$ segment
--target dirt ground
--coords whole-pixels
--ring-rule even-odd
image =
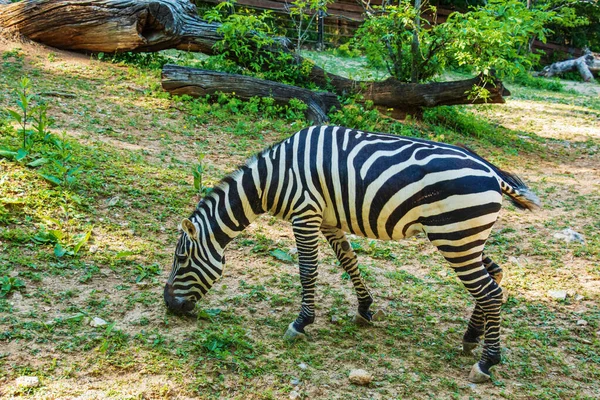
[[[345,280],[323,238],[320,243],[321,261],[317,293],[318,317],[308,342],[289,346],[281,340],[282,332],[298,311],[300,287],[295,265],[278,261],[268,253],[274,248],[292,250],[295,246],[289,224],[264,216],[250,226],[227,250],[227,271],[201,306],[206,310],[219,310],[220,314],[209,321],[167,316],[161,299],[178,223],[192,209],[196,199],[190,196],[186,210],[161,221],[156,231],[146,233],[134,224],[136,218],[149,227],[163,210],[150,210],[151,218],[135,210],[135,197],[116,187],[124,207],[118,210],[107,206],[113,194],[97,199],[85,218],[96,219],[92,244],[99,249],[82,257],[87,264],[99,266],[92,280],[83,284],[71,274],[46,273],[39,282],[27,280],[28,291],[8,298],[12,312],[0,311],[0,396],[4,398],[77,399],[174,398],[305,399],[476,398],[600,398],[600,316],[600,262],[598,228],[600,193],[600,109],[515,96],[504,104],[477,108],[473,113],[501,127],[537,136],[548,151],[543,154],[504,154],[502,149],[489,149],[494,161],[520,175],[540,196],[545,207],[534,214],[505,207],[490,242],[491,255],[502,261],[506,271],[507,305],[502,334],[505,362],[496,368],[493,383],[474,386],[465,379],[476,358],[459,355],[460,341],[472,303],[442,259],[422,237],[399,243],[376,242],[352,237],[376,300],[375,308],[385,310],[389,318],[368,329],[357,329],[350,321],[356,302],[351,285]],[[19,48],[25,55],[26,69],[38,71],[37,79],[51,85],[56,76],[74,75],[81,81],[90,80],[89,88],[68,89],[87,99],[58,98],[50,113],[71,138],[87,146],[94,146],[123,154],[142,154],[145,165],[179,162],[187,168],[178,180],[190,184],[189,165],[198,157],[188,144],[201,138],[205,143],[209,179],[213,182],[236,167],[259,147],[280,139],[283,134],[267,130],[244,150],[231,149],[230,142],[237,141],[214,121],[194,128],[192,136],[187,136],[185,113],[174,109],[169,100],[144,94],[148,83],[110,75],[130,70],[126,66],[107,65],[84,55],[4,39],[0,41],[0,54]],[[139,249],[133,259],[145,265],[162,262],[160,275],[122,289],[125,274],[114,254],[133,248]],[[84,117],[73,111],[88,103],[91,117],[120,119],[140,117],[143,122],[114,131],[68,128]],[[111,321],[110,331],[89,328],[91,313],[81,317],[81,325],[54,331],[53,324],[67,315],[76,315],[88,305]],[[368,387],[351,386],[347,379],[349,370],[365,367],[375,378]],[[567,83],[582,99],[599,100],[599,84]],[[586,235],[587,247],[554,239],[566,226]],[[36,247],[0,240],[0,249],[14,252],[18,246],[35,261],[40,255]],[[40,376],[41,386],[29,389],[18,386],[16,379],[24,375]],[[104,79],[119,90],[98,92],[96,79]],[[549,295],[550,290],[567,290],[567,300],[557,301]],[[32,268],[22,262],[8,266],[18,275]],[[2,163],[0,177],[17,173]],[[205,349],[229,340],[222,352]],[[159,128],[144,125],[156,113]],[[25,335],[12,339],[7,332],[16,332],[17,325]],[[106,111],[109,103],[121,103],[118,110]],[[52,258],[42,258],[38,263],[56,263]],[[169,130],[169,143],[160,137]],[[178,185],[157,180],[152,184]]]

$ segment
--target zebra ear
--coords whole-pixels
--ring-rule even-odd
[[[188,219],[187,218],[182,220],[181,226],[182,230],[192,239],[196,239],[197,237],[197,229],[193,223]]]

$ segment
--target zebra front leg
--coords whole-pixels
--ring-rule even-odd
[[[472,351],[476,348],[480,341],[480,337],[484,334],[484,325],[485,323],[483,311],[478,303],[476,304],[468,325],[468,327],[463,337],[463,352],[466,354],[472,354]],[[502,268],[497,265],[493,260],[484,254],[483,255],[483,264],[488,273],[499,286],[503,276]]]
[[[289,325],[284,337],[285,339],[292,340],[305,337],[305,333],[304,328],[308,325],[313,323],[315,318],[314,307],[314,303],[315,287],[317,275],[318,251],[318,235],[320,220],[317,224],[314,220],[309,222],[297,221],[293,222],[293,230],[295,237],[298,250],[300,279],[302,287],[302,299],[301,310],[297,319]]]
[[[349,275],[354,286],[358,302],[358,312],[355,320],[360,324],[369,324],[372,319],[373,315],[370,309],[373,299],[360,274],[356,255],[344,232],[340,229],[336,227],[322,226],[321,231],[328,241],[335,253],[342,267]]]

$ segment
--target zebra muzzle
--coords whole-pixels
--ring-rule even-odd
[[[164,299],[167,306],[169,310],[175,313],[184,313],[192,311],[195,307],[195,302],[187,299],[183,297],[178,297],[174,295],[173,287],[171,284],[167,283],[164,290]]]

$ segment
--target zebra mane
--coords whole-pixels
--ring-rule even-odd
[[[240,164],[230,173],[213,186],[207,194],[201,198],[192,214],[193,217],[201,206],[203,204],[210,198],[214,198],[216,192],[222,191],[242,174],[243,174],[245,169],[250,167],[254,163],[258,161],[262,157],[279,145],[282,142],[278,142],[269,146],[258,152],[246,160],[244,163]]]

